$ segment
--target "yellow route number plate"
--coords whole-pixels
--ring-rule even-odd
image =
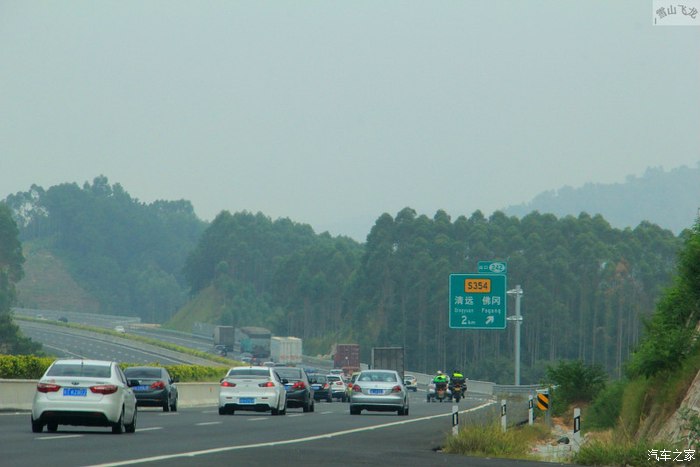
[[[469,278],[464,280],[464,291],[467,293],[491,293],[491,279],[483,278]]]

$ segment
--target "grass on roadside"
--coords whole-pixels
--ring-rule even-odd
[[[451,453],[476,456],[521,459],[532,459],[530,452],[531,446],[539,440],[546,440],[550,435],[549,429],[545,426],[538,423],[532,426],[527,425],[509,428],[506,432],[502,431],[500,424],[475,425],[462,428],[457,436],[449,436],[443,451]]]
[[[684,459],[683,449],[670,443],[641,441],[620,442],[620,440],[600,440],[594,439],[582,445],[580,449],[572,458],[572,462],[582,465],[590,465],[650,467],[669,462],[675,465],[700,465],[698,460],[691,462],[678,462]],[[665,461],[663,456],[670,456]]]

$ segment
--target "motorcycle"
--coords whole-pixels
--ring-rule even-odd
[[[452,397],[455,402],[459,403],[460,399],[464,398],[464,394],[466,390],[466,384],[461,381],[454,381],[450,386]]]
[[[447,397],[447,383],[443,382],[440,382],[435,384],[435,398],[441,402]]]

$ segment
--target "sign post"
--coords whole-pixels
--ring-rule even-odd
[[[506,329],[506,311],[507,307],[506,292],[506,276],[502,274],[451,274],[449,281],[449,327],[455,329]]]

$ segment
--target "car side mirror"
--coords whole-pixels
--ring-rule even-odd
[[[129,379],[127,383],[129,387],[132,387],[139,386],[139,380],[135,379]]]
[[[286,384],[285,385],[289,383],[289,380],[285,378],[284,378],[281,380],[282,384]]]
[[[171,380],[171,384],[173,383],[177,383],[179,382],[179,378],[177,377],[173,377]]]

